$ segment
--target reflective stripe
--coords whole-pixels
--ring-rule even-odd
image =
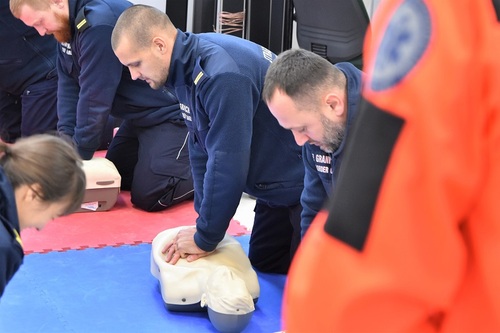
[[[15,235],[15,236],[16,241],[21,245],[19,246],[23,247],[23,245],[20,235],[17,231],[16,229],[12,229]]]

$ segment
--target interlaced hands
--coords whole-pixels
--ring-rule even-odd
[[[162,253],[165,254],[165,261],[170,264],[175,265],[181,257],[189,262],[191,262],[208,255],[214,251],[207,252],[199,248],[196,244],[194,240],[194,235],[196,232],[196,227],[189,227],[191,228],[186,228],[179,231],[172,241],[166,244],[162,250]]]

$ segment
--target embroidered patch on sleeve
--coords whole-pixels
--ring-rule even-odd
[[[431,24],[430,15],[427,7],[422,0],[406,0],[401,3],[392,16],[384,34],[375,59],[374,67],[370,85],[374,91],[381,91],[392,87],[398,84],[415,66],[424,53],[429,43],[431,32]]]

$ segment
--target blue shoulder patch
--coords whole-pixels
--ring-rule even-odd
[[[381,91],[392,87],[399,83],[415,66],[424,53],[429,43],[431,32],[431,24],[430,15],[426,6],[422,0],[407,0],[402,2],[391,18],[383,37],[379,48],[376,55],[373,73],[370,85],[374,91]]]

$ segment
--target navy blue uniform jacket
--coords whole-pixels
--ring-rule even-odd
[[[185,33],[178,30],[166,85],[178,97],[185,120],[190,132],[190,156],[195,188],[195,208],[199,215],[196,222],[195,243],[205,251],[212,251],[222,238],[238,205],[243,191],[272,205],[287,206],[298,204],[303,186],[304,169],[301,157],[301,149],[295,142],[291,132],[282,128],[272,115],[260,96],[266,71],[275,56],[268,50],[252,42],[233,36],[215,33],[197,34]]]
[[[11,14],[8,0],[0,0],[0,42],[2,46],[0,49],[0,90],[7,92],[15,96],[20,96],[27,87],[36,82],[43,80],[48,77],[56,75],[56,47],[57,43],[52,36],[47,36],[41,37],[35,29],[27,26]]]
[[[8,179],[7,179],[2,167],[0,167],[0,296],[3,294],[5,287],[19,268],[23,260],[24,254],[19,235],[20,229],[16,205],[15,201],[14,192]]]
[[[302,235],[304,235],[311,223],[313,219],[323,206],[328,196],[332,193],[340,166],[349,129],[355,120],[360,99],[362,72],[350,63],[345,62],[334,65],[344,73],[347,79],[347,125],[344,138],[336,152],[330,153],[325,152],[317,146],[307,143],[303,147],[303,152],[305,169],[304,188],[301,198],[302,209],[301,222]]]
[[[100,137],[109,114],[118,118],[132,120],[136,126],[153,126],[167,120],[182,121],[178,103],[175,97],[164,91],[151,89],[145,81],[131,79],[129,70],[122,65],[116,57],[111,46],[111,34],[117,19],[124,10],[133,4],[123,0],[69,0],[70,13],[70,21],[73,31],[71,43],[60,43],[57,62],[59,75],[58,104],[59,121],[58,126],[59,131],[72,137],[82,158],[90,159],[100,143]],[[80,16],[77,22],[77,16],[83,8],[86,23],[78,29],[74,26],[82,21]]]

